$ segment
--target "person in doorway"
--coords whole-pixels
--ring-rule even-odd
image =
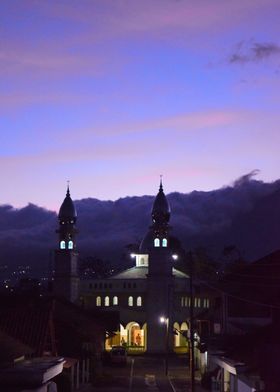
[[[136,342],[137,346],[141,346],[141,337],[139,333],[138,333],[136,337]]]

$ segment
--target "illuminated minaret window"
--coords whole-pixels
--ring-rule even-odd
[[[160,246],[160,242],[159,238],[155,238],[154,241],[154,245],[155,247],[159,247]]]

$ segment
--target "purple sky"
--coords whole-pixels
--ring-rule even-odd
[[[72,198],[94,197],[104,199],[114,199],[128,195],[154,194],[157,190],[160,174],[164,175],[165,192],[177,191],[208,190],[229,184],[238,177],[255,169],[260,169],[259,179],[271,181],[279,177],[280,157],[280,98],[280,4],[279,0],[60,0],[2,0],[0,4],[0,133],[1,184],[0,202],[21,206],[31,202],[56,210],[64,197],[67,179],[71,181]]]

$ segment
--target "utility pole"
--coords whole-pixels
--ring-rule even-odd
[[[191,392],[195,392],[195,368],[194,347],[194,300],[193,279],[193,255],[191,251],[190,250],[189,256],[190,254],[190,269],[189,267],[190,275],[190,368],[191,388]]]

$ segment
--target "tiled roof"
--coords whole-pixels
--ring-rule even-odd
[[[39,356],[43,355],[43,352],[47,350],[53,352],[55,355],[54,340],[54,335],[52,338],[52,323],[53,301],[25,301],[24,303],[23,298],[7,298],[5,304],[1,303],[0,318],[0,330],[13,338],[18,340],[33,349],[35,355]]]

